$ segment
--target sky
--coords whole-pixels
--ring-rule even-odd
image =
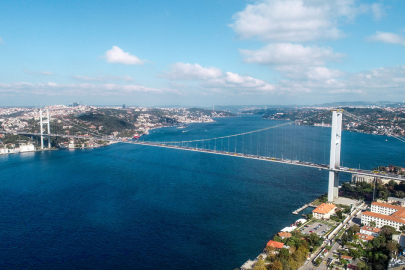
[[[193,1],[186,0],[110,1],[39,1],[0,1],[0,106],[37,106],[81,102],[88,105],[164,106],[169,105],[195,106],[232,105],[309,105],[329,102],[362,101],[405,101],[405,0],[259,0],[215,0]]]

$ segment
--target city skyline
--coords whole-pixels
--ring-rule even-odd
[[[405,67],[403,61],[405,54],[405,26],[400,23],[405,4],[400,1],[305,1],[301,0],[239,1],[205,1],[201,3],[156,1],[135,3],[128,1],[113,2],[79,1],[70,3],[32,2],[1,2],[0,55],[2,62],[0,69],[0,106],[26,106],[38,104],[67,104],[78,100],[88,104],[114,105],[119,104],[154,106],[167,104],[188,106],[290,104],[307,105],[338,101],[354,101],[405,100]]]

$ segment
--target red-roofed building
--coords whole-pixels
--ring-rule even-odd
[[[381,229],[373,227],[368,226],[364,226],[360,229],[360,233],[363,234],[364,234],[376,237],[378,236],[381,230]]]
[[[382,226],[388,225],[393,227],[397,230],[399,231],[399,227],[405,225],[405,220],[400,218],[395,217],[377,213],[366,211],[362,213],[361,222],[361,223],[370,225],[370,222],[374,221],[376,223],[376,227],[379,228],[384,227]]]
[[[361,222],[364,224],[369,225],[371,221],[376,223],[376,228],[380,228],[386,225],[392,226],[397,230],[405,224],[405,208],[399,206],[387,204],[388,203],[373,202],[371,206],[371,212],[366,211],[362,215]]]
[[[267,247],[273,247],[277,249],[280,249],[284,247],[284,244],[283,243],[271,240],[267,243]]]
[[[369,235],[365,234],[357,233],[357,236],[358,234],[360,240],[367,242],[368,242],[374,239],[374,236]]]
[[[312,211],[313,215],[314,218],[321,219],[329,219],[331,215],[333,215],[335,212],[336,206],[332,204],[328,203],[322,203],[322,204]]]
[[[293,235],[291,233],[285,232],[279,232],[278,235],[279,236],[283,239],[284,238],[289,238]]]

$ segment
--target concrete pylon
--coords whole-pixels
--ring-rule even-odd
[[[40,109],[40,125],[41,143],[41,149],[44,149],[44,144],[43,140],[44,138],[44,134],[43,125],[46,124],[47,124],[47,133],[48,135],[46,136],[48,140],[48,148],[52,147],[51,146],[50,133],[50,123],[49,110],[47,109],[44,110],[47,112],[47,119],[45,122],[43,119],[42,109]]]
[[[333,202],[334,198],[338,198],[339,174],[340,173],[332,170],[340,168],[341,143],[342,119],[343,110],[332,110],[332,119],[331,142],[329,174],[328,195],[328,201]]]

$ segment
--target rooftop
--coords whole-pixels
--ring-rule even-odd
[[[364,226],[360,229],[363,230],[371,232],[378,233],[382,230],[381,229],[369,226]]]
[[[283,238],[289,238],[293,235],[291,233],[285,232],[279,232],[278,235]]]
[[[375,236],[372,236],[365,234],[358,233],[356,234],[360,237],[358,238],[364,241],[370,241],[375,238],[373,237]]]
[[[383,207],[394,209],[400,210],[404,210],[405,208],[398,206],[392,205],[387,203],[373,202],[372,205],[373,207],[373,205]]]
[[[280,249],[284,247],[284,244],[283,243],[271,240],[267,243],[267,246],[271,246],[275,248]]]
[[[405,198],[390,197],[388,197],[388,201],[396,201],[405,202]]]
[[[362,215],[374,217],[378,218],[392,221],[400,223],[405,224],[405,220],[404,220],[400,218],[395,217],[381,214],[367,211],[366,211],[362,213]]]
[[[336,206],[333,204],[323,203],[311,212],[314,212],[312,213],[326,214],[332,211]]]

